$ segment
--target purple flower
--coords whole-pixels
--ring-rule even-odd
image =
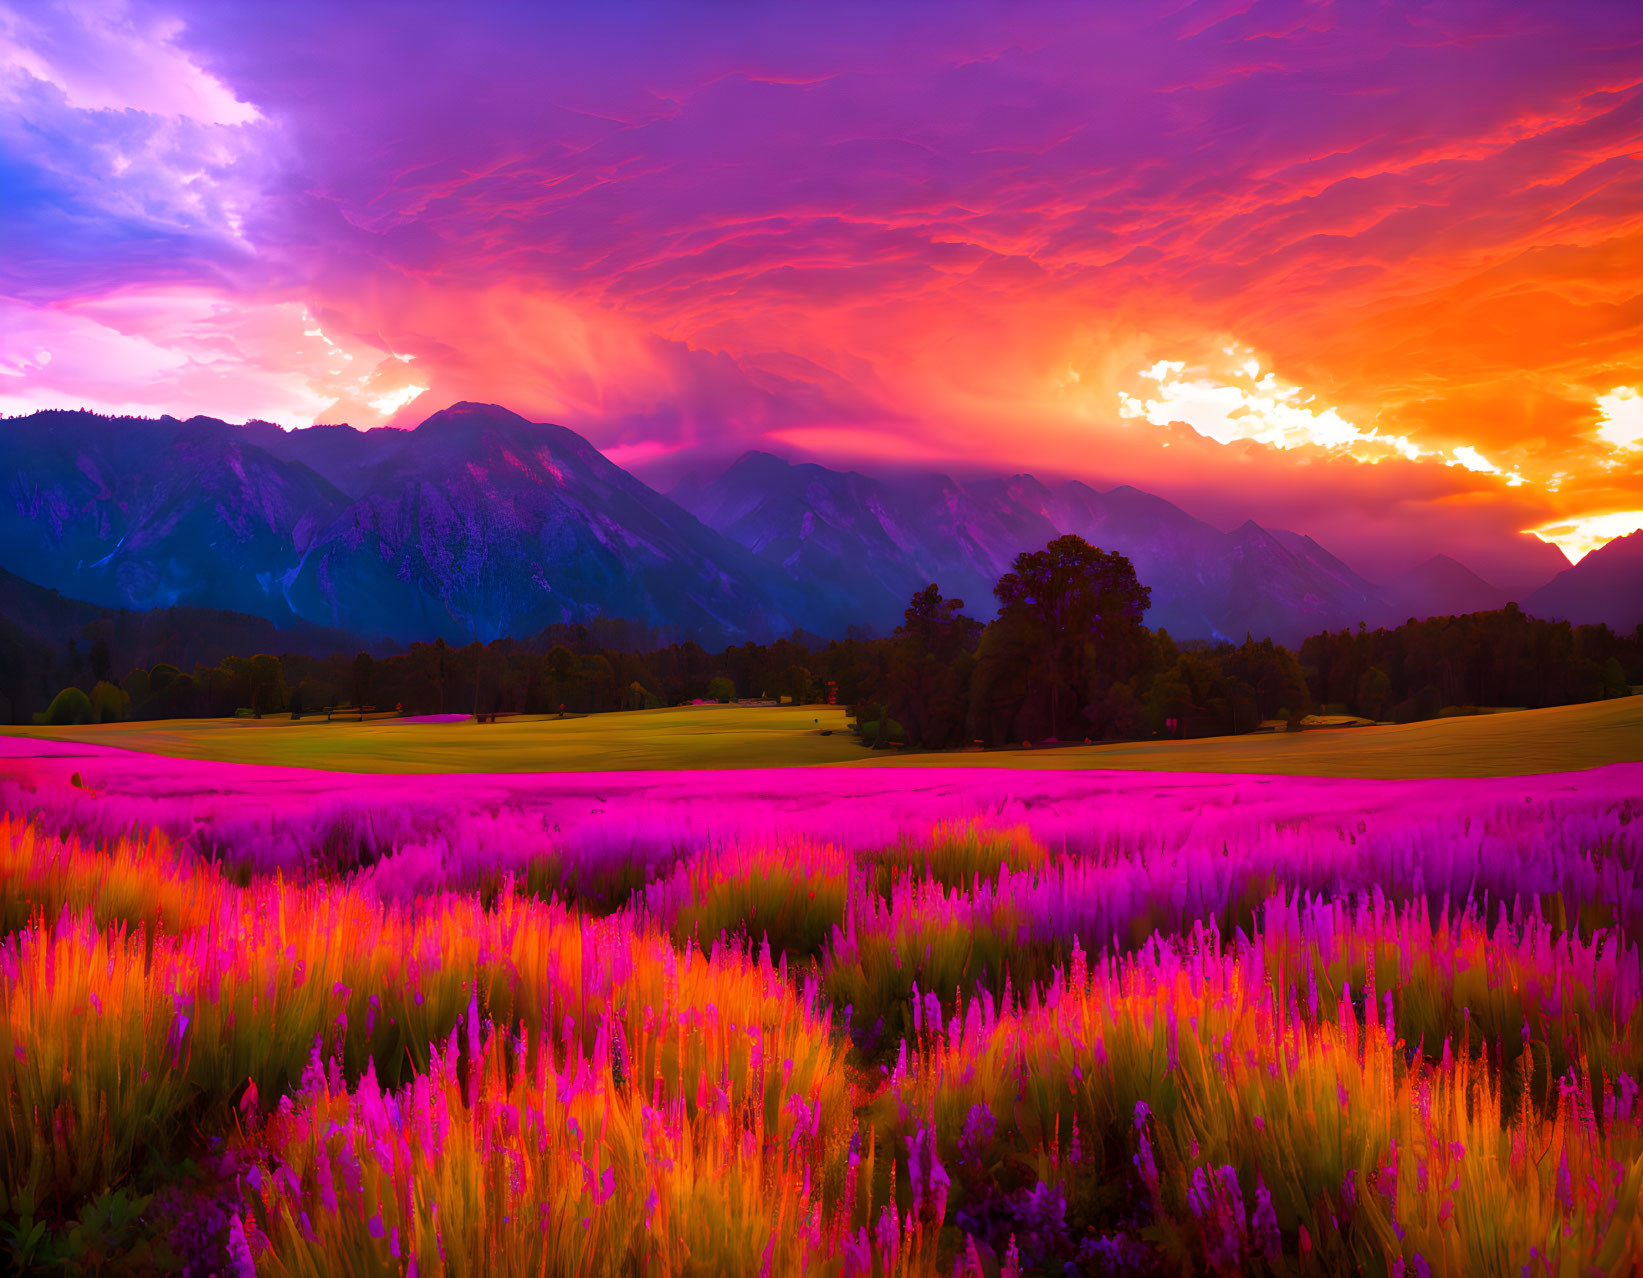
[[[842,1278],[871,1278],[873,1271],[872,1249],[866,1228],[862,1227],[852,1234],[846,1233],[842,1239]]]
[[[928,1216],[938,1227],[944,1218],[950,1183],[949,1177],[939,1158],[934,1130],[926,1125],[922,1125],[916,1135],[907,1139],[909,1176],[912,1192],[914,1211],[921,1216]]]
[[[878,1224],[875,1229],[875,1240],[878,1253],[885,1259],[887,1269],[892,1259],[898,1255],[900,1250],[900,1225],[893,1205],[887,1203],[882,1210]]]
[[[960,1136],[960,1156],[965,1161],[980,1161],[985,1151],[993,1139],[996,1129],[996,1120],[983,1100],[970,1108]]]
[[[241,1216],[236,1212],[230,1216],[228,1226],[227,1253],[231,1278],[256,1278],[256,1268]]]
[[[1281,1254],[1282,1248],[1281,1236],[1275,1211],[1270,1193],[1262,1179],[1257,1178],[1256,1207],[1252,1219],[1252,1228],[1255,1245],[1269,1262],[1275,1263]]]

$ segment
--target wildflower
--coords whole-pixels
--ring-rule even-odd
[[[1187,1196],[1188,1204],[1195,1218],[1202,1222],[1213,1213],[1211,1193],[1204,1170],[1201,1166],[1194,1168],[1189,1184]]]
[[[961,1133],[959,1146],[961,1158],[965,1161],[981,1161],[985,1151],[990,1144],[996,1131],[996,1120],[983,1100],[970,1108]]]
[[[1210,1261],[1219,1267],[1229,1267],[1235,1265],[1243,1254],[1246,1229],[1245,1210],[1236,1170],[1225,1164],[1218,1172],[1218,1183],[1214,1205],[1220,1228],[1219,1238],[1210,1247]]]
[[[1132,1160],[1145,1183],[1152,1189],[1157,1189],[1159,1182],[1159,1177],[1151,1145],[1146,1130],[1146,1121],[1150,1114],[1150,1110],[1145,1101],[1137,1101],[1134,1123],[1139,1134],[1139,1151]]]
[[[237,1212],[229,1217],[227,1252],[231,1278],[256,1278],[256,1268],[241,1216]]]
[[[871,1278],[873,1271],[873,1254],[866,1227],[862,1227],[853,1233],[846,1233],[842,1239],[842,1278]]]
[[[1269,1262],[1275,1263],[1281,1254],[1281,1237],[1277,1219],[1270,1192],[1261,1178],[1257,1179],[1256,1208],[1251,1221],[1255,1245]]]
[[[875,1240],[878,1252],[885,1259],[887,1269],[892,1259],[900,1253],[900,1225],[893,1204],[886,1204],[881,1212],[880,1219],[875,1231]]]
[[[1012,1233],[1005,1255],[1001,1271],[1001,1278],[1020,1278],[1020,1255],[1015,1235]]]
[[[191,1018],[179,1010],[174,1013],[174,1017],[168,1035],[166,1050],[171,1058],[172,1068],[180,1068],[182,1064],[182,1052]]]
[[[914,1210],[919,1216],[926,1216],[938,1226],[944,1218],[950,1182],[948,1175],[939,1159],[934,1130],[922,1124],[916,1136],[907,1138],[909,1160],[908,1165]]]

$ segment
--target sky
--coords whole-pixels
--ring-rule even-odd
[[[830,464],[1065,476],[1149,488],[1228,528],[1248,517],[1309,533],[1367,573],[1387,577],[1442,549],[1502,585],[1550,576],[1545,540],[1575,557],[1643,525],[1643,6],[1632,0],[1411,4],[1238,0],[1150,3],[607,3],[596,5],[0,0],[0,414],[82,405],[103,412],[408,426],[459,399],[493,402],[579,430],[620,464],[657,483],[752,447]]]

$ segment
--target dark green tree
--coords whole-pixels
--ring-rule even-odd
[[[94,685],[90,698],[96,723],[122,722],[130,718],[131,700],[127,693],[117,685],[105,680]]]
[[[974,652],[982,629],[979,622],[963,614],[963,599],[943,599],[936,584],[932,584],[915,594],[893,639],[885,689],[888,707],[904,728],[909,743],[939,749],[959,742],[965,729]]]
[[[993,590],[1000,603],[1000,621],[1018,630],[1034,658],[1034,676],[1045,686],[1050,736],[1085,736],[1086,729],[1082,708],[1097,680],[1091,678],[1113,649],[1128,648],[1139,630],[1150,599],[1150,589],[1140,584],[1127,557],[1095,548],[1077,535],[1066,535],[1051,541],[1043,551],[1021,553]]]
[[[98,682],[105,682],[109,680],[112,672],[112,657],[110,647],[106,638],[98,637],[89,648],[88,658],[94,680]]]
[[[1384,715],[1391,695],[1391,682],[1385,671],[1372,665],[1362,675],[1357,685],[1355,702],[1359,714],[1367,718],[1378,720]]]
[[[376,662],[368,652],[358,652],[353,660],[351,674],[351,690],[355,705],[361,707],[369,703],[372,695]]]

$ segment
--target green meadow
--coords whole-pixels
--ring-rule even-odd
[[[525,716],[478,725],[471,718],[446,724],[385,719],[360,723],[309,718],[170,720],[65,728],[15,728],[16,734],[113,746],[186,758],[250,764],[295,766],[353,772],[472,773],[744,768],[822,764],[856,760],[869,754],[847,730],[843,707],[705,705],[571,717]]]
[[[1149,741],[967,754],[877,756],[873,766],[907,766],[938,758],[944,766],[999,766],[1045,768],[1090,768],[1392,779],[1509,776],[1583,769],[1614,763],[1643,761],[1643,696],[1565,706],[1446,718],[1409,724],[1315,729],[1296,733],[1277,732],[1179,741]]]
[[[9,728],[12,735],[91,743],[192,759],[361,772],[538,772],[743,768],[824,765],[1127,769],[1378,778],[1523,775],[1643,760],[1643,695],[1571,706],[1442,719],[1412,724],[1339,727],[1218,738],[936,753],[866,750],[848,730],[845,708],[824,706],[694,706],[569,718],[525,717],[494,723],[419,723],[392,719],[359,723],[287,718],[154,721],[66,728]]]

